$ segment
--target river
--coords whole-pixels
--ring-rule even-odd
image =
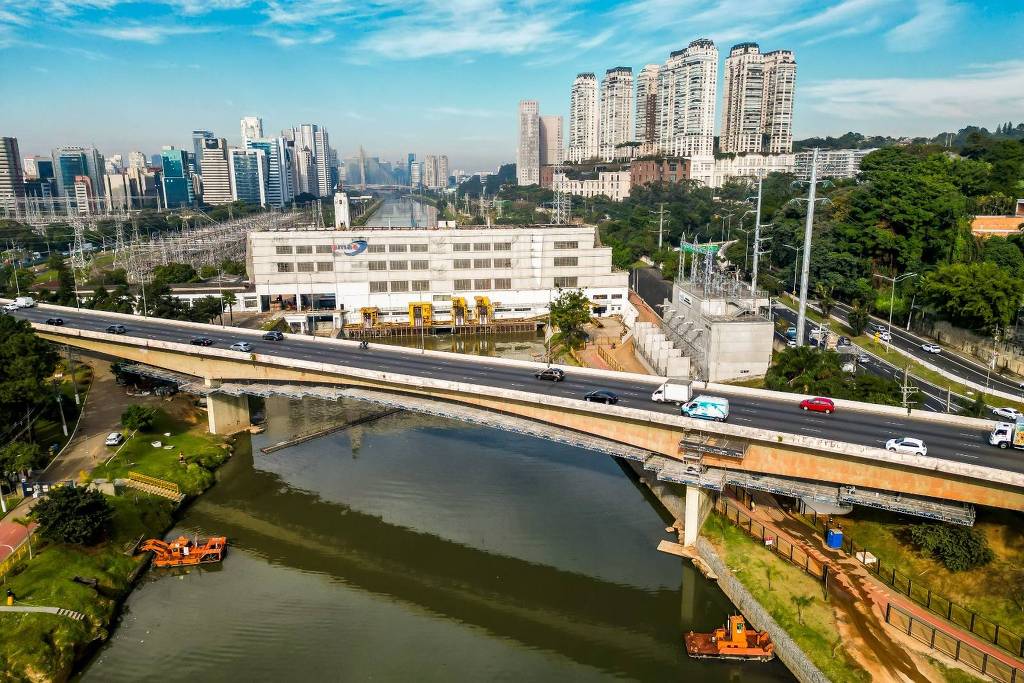
[[[265,456],[258,448],[373,410],[365,404],[272,398],[267,401],[268,430],[251,438],[218,473],[219,483],[188,508],[175,532],[228,535],[231,549],[222,565],[184,572],[151,570],[128,599],[119,627],[80,676],[83,681],[134,681],[154,676],[169,680],[262,680],[286,678],[329,680],[666,680],[770,682],[794,680],[783,665],[689,660],[682,650],[683,633],[718,626],[733,609],[721,592],[685,562],[655,550],[667,521],[647,493],[615,459],[564,445],[412,413],[400,413]]]
[[[369,227],[412,227],[421,228],[436,227],[438,218],[437,209],[430,205],[413,199],[407,196],[388,195],[384,197],[382,204],[371,216],[365,224]]]

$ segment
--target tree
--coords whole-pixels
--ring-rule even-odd
[[[979,418],[987,416],[988,412],[988,407],[984,395],[980,393],[976,393],[974,401],[963,410],[963,414],[971,417],[975,417]]]
[[[921,297],[927,306],[955,325],[984,334],[990,333],[998,327],[1005,327],[1009,325],[1021,304],[1024,281],[1014,276],[994,263],[983,262],[979,263],[943,265],[921,279]]]
[[[0,478],[6,481],[18,473],[30,469],[36,468],[44,464],[45,454],[38,444],[25,442],[13,441],[0,448]]]
[[[127,429],[131,431],[145,431],[151,428],[156,416],[156,410],[151,407],[138,404],[131,405],[122,413],[121,420],[122,425]]]
[[[986,565],[994,559],[994,553],[988,545],[987,540],[981,532],[973,528],[936,523],[923,523],[910,528],[910,539],[920,550],[942,563],[949,570],[955,572],[967,570]]]
[[[764,387],[771,390],[824,396],[889,405],[900,405],[902,394],[900,386],[896,381],[868,374],[860,374],[852,377],[842,369],[843,361],[838,353],[831,351],[820,351],[808,346],[785,349],[776,355],[776,362],[766,373]]]
[[[70,486],[64,486],[53,490],[36,504],[29,515],[39,523],[40,532],[43,537],[56,542],[86,545],[91,545],[101,540],[109,528],[113,515],[113,508],[101,492],[94,490]]]
[[[5,315],[0,317],[0,401],[0,424],[9,425],[23,419],[39,404],[52,398],[51,389],[46,382],[56,367],[57,355],[52,346],[37,336],[27,321]]]
[[[858,300],[854,300],[849,314],[847,320],[853,336],[858,336],[862,334],[869,324],[870,316],[870,309],[868,305],[862,303]]]
[[[833,297],[833,287],[823,283],[817,283],[815,290],[819,306],[826,321],[830,316],[830,314],[835,305],[835,300]]]
[[[232,292],[224,292],[221,297],[222,305],[228,305],[230,322],[233,324],[233,306],[237,304],[237,296]]]
[[[767,582],[767,587],[769,591],[772,591],[772,581],[779,577],[779,571],[777,567],[770,563],[764,565],[764,571]]]
[[[226,274],[240,276],[244,276],[246,273],[245,264],[240,261],[228,259],[224,259],[220,265],[221,271]]]
[[[169,264],[158,266],[153,269],[153,279],[170,284],[175,284],[192,282],[198,279],[198,275],[194,267],[189,264],[183,263],[169,263]]]
[[[552,338],[551,343],[556,346],[565,346],[569,348],[575,348],[585,341],[584,325],[590,320],[590,303],[582,290],[559,290],[559,297],[550,304],[550,315],[552,323],[560,331]]]
[[[804,625],[802,614],[803,609],[810,606],[814,600],[812,596],[800,595],[791,596],[791,600],[796,609],[798,622],[800,625]]]

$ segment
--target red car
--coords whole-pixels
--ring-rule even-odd
[[[800,402],[800,408],[806,411],[822,412],[828,414],[833,413],[835,410],[834,402],[830,399],[821,397],[814,397],[816,398],[806,399]]]

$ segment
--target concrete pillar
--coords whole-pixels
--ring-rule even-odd
[[[224,435],[233,434],[248,429],[250,425],[250,416],[248,400],[246,396],[237,397],[218,393],[212,393],[207,396],[207,408],[210,433]]]
[[[682,544],[689,547],[695,543],[703,522],[711,508],[712,501],[710,496],[702,489],[696,486],[686,485],[685,493],[684,526]]]

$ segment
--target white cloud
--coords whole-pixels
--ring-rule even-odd
[[[82,31],[114,40],[157,44],[161,43],[168,37],[182,35],[199,34],[212,32],[218,29],[208,27],[131,23],[125,23],[120,25],[94,26],[82,27]]]
[[[839,79],[804,85],[801,92],[805,106],[834,120],[852,121],[862,130],[879,130],[891,125],[913,120],[919,129],[905,132],[909,134],[933,133],[936,129],[957,128],[968,122],[1008,120],[1018,116],[1024,108],[1024,59],[985,66],[947,77],[855,79]]]
[[[334,39],[335,34],[328,30],[321,30],[311,33],[307,33],[300,31],[284,31],[267,28],[261,28],[253,31],[253,35],[269,39],[279,46],[287,48],[303,45],[316,45],[328,42]]]
[[[966,9],[963,5],[942,0],[917,0],[917,12],[912,18],[890,30],[886,35],[886,42],[889,49],[898,52],[908,52],[919,51],[932,45],[953,28]]]

